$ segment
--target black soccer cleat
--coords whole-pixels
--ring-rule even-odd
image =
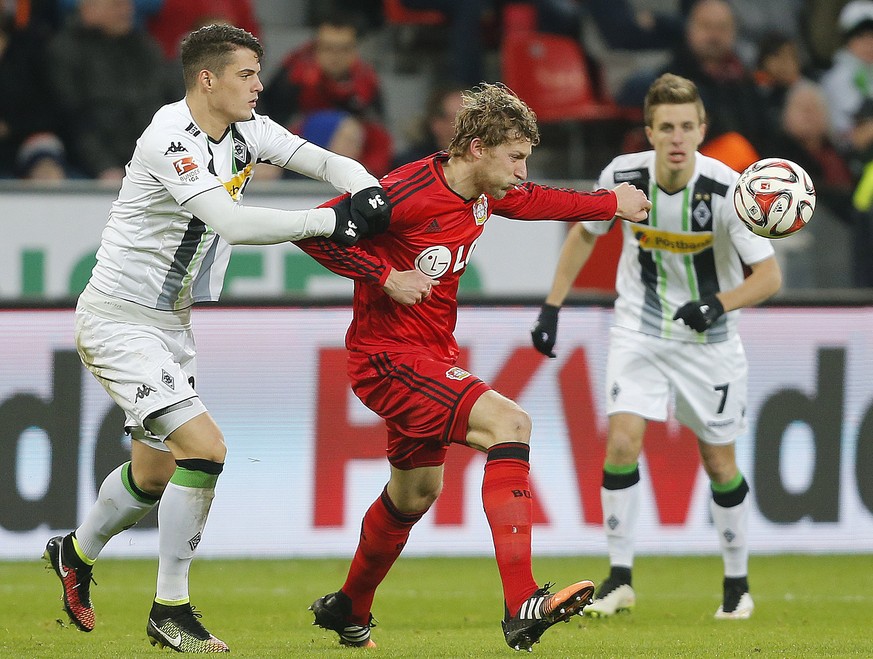
[[[335,632],[339,635],[340,644],[348,647],[375,648],[376,644],[370,639],[370,629],[377,624],[371,614],[367,625],[361,625],[350,622],[352,604],[350,598],[340,590],[326,595],[316,600],[309,608],[314,613],[315,619],[313,624]]]
[[[523,603],[515,616],[507,617],[502,623],[505,640],[511,649],[531,651],[533,644],[537,643],[544,632],[558,622],[567,622],[573,616],[581,612],[591,601],[596,586],[588,580],[575,583],[554,594],[549,593],[550,583],[539,589]]]
[[[64,536],[55,536],[48,541],[43,557],[56,574],[60,580],[63,588],[62,596],[64,609],[75,626],[82,631],[89,632],[93,630],[95,623],[95,616],[90,596],[90,584],[93,580],[92,573],[92,567],[81,563],[76,556],[68,556],[63,550]],[[73,565],[79,563],[78,567]]]
[[[201,614],[195,610],[190,603],[174,606],[167,606],[154,602],[150,613],[146,631],[151,645],[162,649],[166,647],[178,652],[191,653],[207,653],[230,652],[228,645],[210,633],[200,622]]]

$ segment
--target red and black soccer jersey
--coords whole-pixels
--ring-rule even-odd
[[[301,248],[332,271],[355,280],[354,318],[346,336],[346,348],[369,354],[387,351],[414,352],[453,363],[457,359],[458,347],[453,335],[456,323],[458,283],[491,214],[522,220],[609,220],[616,211],[616,197],[611,191],[583,192],[525,183],[511,190],[500,201],[486,195],[470,200],[462,198],[447,185],[442,166],[449,156],[442,152],[398,168],[383,178],[381,183],[393,205],[390,227],[387,232],[349,248],[336,245],[325,239],[314,239],[298,243]],[[393,301],[381,288],[391,268],[403,271],[415,268],[440,282],[425,302],[412,306],[404,306]]]

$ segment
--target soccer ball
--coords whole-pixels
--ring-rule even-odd
[[[741,173],[734,190],[734,206],[739,217],[747,228],[755,234],[771,239],[783,238],[797,232],[807,224],[813,215],[816,198],[812,180],[802,167],[791,161],[779,158],[766,158],[753,163]]]

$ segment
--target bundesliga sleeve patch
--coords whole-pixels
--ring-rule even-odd
[[[200,176],[200,172],[198,164],[195,162],[193,157],[189,156],[173,161],[173,166],[180,180],[184,182],[193,182],[198,180]]]

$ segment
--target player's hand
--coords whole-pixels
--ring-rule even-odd
[[[368,236],[373,236],[385,232],[389,227],[391,212],[391,205],[386,193],[381,187],[375,186],[358,191],[358,192],[351,196],[351,208],[352,218],[356,221],[361,221],[369,227]]]
[[[332,207],[336,214],[336,224],[334,229],[329,238],[335,242],[345,245],[353,245],[361,238],[367,235],[369,228],[365,220],[353,216],[351,199],[345,196],[342,200]]]
[[[617,203],[616,216],[635,222],[639,222],[645,220],[648,216],[648,212],[653,206],[643,191],[631,184],[624,182],[613,189],[617,199]]]
[[[721,302],[716,295],[708,295],[699,300],[690,301],[677,310],[672,320],[681,320],[689,327],[698,332],[703,332],[710,328],[714,322],[724,314],[724,308]]]
[[[536,322],[531,329],[531,336],[534,347],[542,354],[551,358],[555,358],[556,354],[552,351],[556,342],[558,315],[560,307],[546,303],[542,305],[541,310]]]
[[[384,291],[395,301],[408,307],[422,302],[430,296],[432,287],[441,283],[416,270],[400,271],[392,269],[383,287]]]

